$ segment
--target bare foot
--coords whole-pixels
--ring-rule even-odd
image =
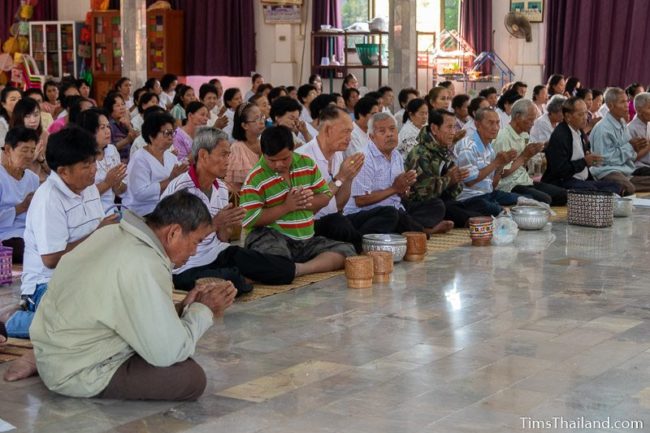
[[[33,350],[31,350],[17,360],[13,361],[8,369],[5,373],[4,380],[10,382],[21,380],[33,376],[37,374],[36,362]]]
[[[18,304],[10,304],[12,305],[3,306],[0,310],[0,322],[5,323],[6,323],[13,314],[21,308]]]
[[[453,221],[445,220],[443,220],[431,229],[428,229],[428,233],[433,234],[441,234],[446,233],[450,231],[454,228],[454,224]]]

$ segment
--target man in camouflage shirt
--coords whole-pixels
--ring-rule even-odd
[[[474,216],[489,215],[479,204],[460,202],[456,200],[463,189],[462,181],[470,175],[469,170],[462,169],[455,165],[451,149],[453,145],[455,117],[453,113],[443,110],[432,110],[429,115],[428,126],[421,131],[418,137],[418,144],[410,151],[405,160],[405,170],[416,170],[418,180],[412,185],[410,199],[416,202],[439,198],[444,201],[446,209],[445,220],[453,220],[455,227],[465,227],[469,218]]]

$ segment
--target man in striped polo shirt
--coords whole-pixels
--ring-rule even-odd
[[[332,271],[343,267],[345,257],[355,255],[354,247],[350,244],[331,240],[324,237],[314,236],[314,214],[329,203],[332,195],[315,162],[310,158],[293,152],[293,138],[290,130],[282,126],[267,128],[261,136],[261,148],[263,156],[249,174],[242,187],[240,205],[247,210],[242,225],[250,232],[246,238],[246,247],[260,252],[288,257],[297,263],[297,273],[302,274]]]

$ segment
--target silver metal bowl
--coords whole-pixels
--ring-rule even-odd
[[[398,262],[401,261],[406,253],[407,247],[407,242],[404,236],[396,234],[367,234],[363,236],[362,243],[362,248],[364,252],[373,251],[387,251],[392,253],[394,262]]]
[[[540,230],[548,223],[550,214],[547,210],[539,207],[531,206],[516,206],[511,209],[511,213],[515,222],[518,224],[519,229],[528,230]]]
[[[616,198],[614,204],[614,217],[626,217],[631,216],[634,208],[633,200],[629,198]]]

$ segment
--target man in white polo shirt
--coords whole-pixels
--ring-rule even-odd
[[[353,123],[345,111],[334,105],[328,105],[319,113],[320,131],[318,136],[310,142],[296,149],[295,152],[309,157],[315,161],[323,177],[328,183],[333,196],[328,205],[319,210],[315,216],[315,234],[339,241],[352,243],[360,253],[363,234],[380,233],[392,233],[396,228],[399,216],[395,207],[383,206],[349,215],[344,215],[340,212],[349,200],[352,182],[363,166],[365,157],[363,152],[354,153],[344,159],[343,153],[348,148],[351,138]]]
[[[46,153],[46,159],[52,173],[35,193],[26,217],[25,239],[25,252],[23,264],[21,309],[12,314],[6,324],[8,334],[13,337],[29,338],[29,328],[36,309],[47,289],[47,285],[61,257],[74,248],[100,226],[117,222],[116,213],[104,219],[104,212],[99,193],[94,183],[96,170],[95,158],[97,151],[95,139],[91,134],[78,128],[65,128],[49,137]]]

